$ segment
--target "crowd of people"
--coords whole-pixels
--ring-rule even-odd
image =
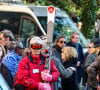
[[[83,52],[83,48],[79,42],[80,37],[79,33],[75,32],[72,32],[70,36],[70,41],[67,41],[64,35],[62,35],[56,38],[51,49],[52,54],[50,57],[49,54],[48,47],[47,38],[44,34],[44,36],[34,36],[34,35],[27,38],[26,47],[24,47],[22,42],[21,39],[16,39],[13,34],[10,30],[4,30],[0,32],[0,72],[3,76],[11,89],[20,90],[80,90],[80,89],[80,84],[82,80],[82,85],[85,88],[81,88],[81,90],[100,90],[100,38],[97,39],[93,42],[88,44],[87,46],[88,52],[84,53]],[[50,69],[46,68],[46,60],[50,58]]]

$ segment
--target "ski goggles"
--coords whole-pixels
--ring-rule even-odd
[[[42,47],[42,45],[36,44],[32,44],[31,47],[33,49],[41,49]]]

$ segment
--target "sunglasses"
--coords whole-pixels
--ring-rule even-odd
[[[60,41],[58,42],[66,44],[66,42],[64,41]]]
[[[86,47],[90,49],[91,48],[93,47]]]
[[[41,49],[42,47],[42,45],[34,44],[30,46],[32,47],[30,48],[35,49]]]

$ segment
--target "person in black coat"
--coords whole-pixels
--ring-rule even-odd
[[[63,47],[64,47],[66,43],[65,36],[63,35],[61,35],[55,40],[54,45],[52,48],[52,56],[53,56],[59,60],[59,62],[63,63],[62,62],[61,55],[61,51]],[[58,82],[53,83],[53,90],[62,90],[61,82],[61,78],[59,77],[57,81]],[[57,68],[57,67],[56,66],[56,68]]]
[[[71,67],[78,68],[76,67],[77,63],[77,57],[78,55],[76,49],[72,47],[64,47],[62,50],[62,55],[61,53],[62,57],[63,61],[64,59],[64,63],[63,64],[65,68]],[[67,79],[62,77],[62,89],[65,90],[79,90],[78,87],[78,80],[77,75],[77,71],[78,70],[74,71],[74,73],[68,78]]]
[[[76,25],[79,29],[79,21],[75,13],[73,11],[71,19],[72,19],[72,20]]]
[[[78,82],[80,83],[83,73],[83,69],[82,65],[84,61],[84,57],[83,50],[82,46],[78,43],[79,39],[79,33],[75,32],[72,32],[70,36],[70,40],[66,45],[66,46],[70,46],[75,48],[77,50],[78,56],[77,63],[78,77]]]

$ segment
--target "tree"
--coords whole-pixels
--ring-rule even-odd
[[[82,0],[81,4],[82,6],[82,19],[81,17],[82,25],[82,30],[81,28],[82,33],[87,37],[85,38],[93,38],[93,31],[91,30],[95,30],[95,26],[96,14],[95,12],[96,8],[96,0]]]

